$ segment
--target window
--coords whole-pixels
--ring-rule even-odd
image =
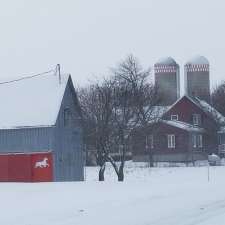
[[[175,148],[175,135],[171,134],[170,133],[167,137],[168,144],[168,148]]]
[[[154,148],[154,140],[153,135],[148,135],[150,136],[146,136],[146,147],[145,147],[147,151],[149,148],[152,149]]]
[[[177,122],[178,118],[178,115],[171,115],[171,120],[176,120]]]
[[[193,148],[202,148],[203,146],[203,136],[201,134],[199,135],[194,134],[192,137]]]
[[[198,136],[194,135],[192,137],[193,148],[197,148],[197,137]]]
[[[222,143],[222,139],[221,134],[218,135],[218,140],[220,146]]]
[[[70,125],[71,121],[71,112],[69,108],[65,108],[64,111],[64,126],[67,127]]]
[[[197,142],[198,140],[197,144],[198,142],[198,147],[201,148],[203,147],[203,142],[202,135],[198,135],[198,137]]]
[[[149,135],[148,142],[150,143],[148,143],[150,148],[153,149],[154,147],[154,142],[153,135]]]
[[[201,125],[201,115],[199,114],[193,114],[193,125]]]

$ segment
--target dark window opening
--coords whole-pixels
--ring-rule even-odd
[[[71,112],[69,108],[65,108],[64,111],[64,126],[66,127],[70,126],[71,120]]]

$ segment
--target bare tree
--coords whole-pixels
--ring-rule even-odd
[[[112,130],[111,122],[112,124],[113,91],[112,86],[113,86],[111,82],[105,80],[103,83],[97,82],[91,85],[87,88],[80,90],[79,93],[80,100],[85,122],[85,133],[86,139],[85,141],[87,145],[95,148],[96,152],[97,162],[100,167],[99,174],[99,181],[104,181],[105,164],[108,157],[110,151]]]
[[[121,154],[120,163],[118,166],[111,158],[110,160],[118,176],[119,181],[124,181],[124,169],[126,152],[131,151],[129,142],[130,143],[132,136],[133,132],[138,128],[143,127],[139,130],[147,131],[146,127],[149,126],[149,121],[153,119],[153,112],[154,107],[158,100],[157,97],[157,93],[156,89],[153,84],[149,82],[150,74],[150,70],[144,70],[141,66],[138,61],[134,56],[130,55],[125,60],[120,63],[118,67],[113,70],[114,76],[114,98],[113,117],[115,130],[116,134],[114,137],[116,137],[116,143],[118,143],[118,149]],[[147,136],[146,131],[142,135]]]
[[[225,115],[225,81],[220,84],[220,85],[215,88],[211,96],[212,100],[212,103],[216,110],[220,112],[224,117]]]
[[[146,132],[142,132],[149,126],[149,121],[153,119],[154,106],[157,102],[157,91],[150,81],[150,70],[144,70],[141,66],[136,58],[130,55],[115,68],[113,69],[110,77],[101,83],[97,82],[79,92],[80,100],[86,125],[86,142],[96,149],[97,153],[97,160],[100,167],[99,174],[99,180],[104,181],[104,173],[107,160],[112,164],[118,177],[118,181],[124,181],[124,169],[126,157],[126,153],[131,152],[131,140],[135,130],[141,130],[141,135],[146,136]],[[115,150],[120,153],[120,158],[119,162],[116,162],[111,153]]]

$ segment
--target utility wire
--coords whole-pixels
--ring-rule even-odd
[[[57,72],[56,69],[53,69],[51,70],[37,74],[28,76],[26,76],[16,79],[8,81],[2,82],[0,82],[0,85],[5,84],[16,82],[27,79],[29,79],[40,76],[48,74],[52,72],[56,73]]]

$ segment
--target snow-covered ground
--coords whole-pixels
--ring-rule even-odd
[[[111,167],[106,170],[106,182],[101,183],[97,182],[97,168],[87,168],[86,172],[87,176],[87,182],[27,184],[5,183],[0,183],[0,225],[117,225],[115,224],[124,225],[225,225],[225,167],[210,167],[210,174],[208,182],[208,172],[207,167],[185,167],[149,168],[143,164],[138,164],[128,163],[126,168],[125,177],[126,181],[122,183],[118,183]]]

